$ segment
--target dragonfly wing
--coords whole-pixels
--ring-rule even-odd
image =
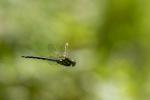
[[[52,57],[59,57],[60,55],[60,53],[54,44],[49,43],[48,46],[49,56]]]

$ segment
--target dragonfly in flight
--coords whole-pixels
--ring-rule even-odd
[[[37,56],[21,56],[24,58],[29,58],[34,59],[45,60],[55,62],[61,65],[68,66],[68,67],[71,66],[75,66],[76,64],[76,62],[70,58],[69,59],[67,49],[69,44],[67,42],[65,45],[65,49],[63,55],[57,58],[41,57]]]

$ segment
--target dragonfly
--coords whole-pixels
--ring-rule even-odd
[[[63,55],[58,57],[53,58],[51,57],[47,57],[33,56],[22,56],[23,58],[27,58],[36,59],[49,61],[56,62],[56,63],[67,67],[72,66],[72,67],[76,65],[76,61],[75,61],[68,57],[68,51],[67,53],[68,45],[70,44],[66,43],[65,42],[65,46]]]

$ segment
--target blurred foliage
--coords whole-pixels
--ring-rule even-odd
[[[150,96],[150,60],[150,45],[149,47],[150,39],[150,12],[149,14],[150,6],[150,0],[43,0],[0,0],[0,100],[149,100]],[[76,67],[66,67],[58,65],[52,62],[48,63],[44,61],[24,59],[20,57],[23,55],[49,56],[58,51],[60,56],[64,49],[64,44],[69,41],[69,52],[72,57],[76,59],[77,63]]]

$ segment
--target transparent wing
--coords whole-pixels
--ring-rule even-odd
[[[69,57],[68,52],[68,48],[69,44],[67,43],[65,43],[64,51],[63,56],[65,57]]]
[[[48,52],[48,57],[59,57],[60,56],[60,52],[58,50],[57,46],[51,43],[48,44],[48,48],[49,54]]]

